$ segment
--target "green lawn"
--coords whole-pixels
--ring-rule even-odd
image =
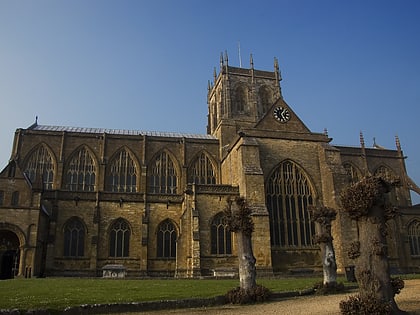
[[[127,279],[121,280],[94,278],[44,278],[34,279],[17,279],[0,281],[0,309],[34,309],[43,308],[61,310],[66,307],[87,304],[117,303],[179,299],[186,298],[205,298],[224,294],[231,289],[239,286],[239,280],[178,280],[174,279],[166,280],[151,279],[147,280],[132,280]],[[315,282],[319,282],[322,278],[286,278],[282,279],[262,279],[257,282],[275,292],[300,290],[312,287]]]
[[[205,298],[224,294],[231,289],[239,286],[239,280],[187,280],[171,279],[167,280],[151,279],[146,280],[128,279],[119,280],[96,278],[35,278],[31,279],[0,280],[0,309],[12,309],[17,308],[22,310],[43,308],[55,310],[62,310],[67,307],[88,304],[122,303],[162,300],[172,300],[186,298]],[[294,278],[287,277],[279,279],[259,279],[258,283],[268,288],[274,292],[295,291],[311,288],[316,282],[320,282],[323,278],[307,277],[309,278],[299,277]],[[406,275],[404,279],[420,277],[420,275]],[[339,278],[338,282],[343,282],[347,285],[344,278]]]

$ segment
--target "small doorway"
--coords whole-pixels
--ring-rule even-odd
[[[0,230],[0,279],[9,279],[13,278],[18,274],[19,262],[19,242],[18,238],[15,233],[5,230]]]

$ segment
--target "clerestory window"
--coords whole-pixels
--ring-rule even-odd
[[[26,163],[25,172],[29,178],[32,183],[33,183],[38,179],[42,180],[43,188],[49,190],[53,189],[54,169],[54,165],[52,156],[44,145],[41,145],[33,151],[28,158]]]
[[[150,170],[149,181],[149,192],[152,193],[173,194],[177,194],[177,175],[174,164],[171,158],[167,152],[164,151],[159,154],[151,164]]]
[[[205,153],[201,153],[193,162],[189,172],[189,183],[204,184],[216,184],[216,178],[213,166],[210,159]]]
[[[96,171],[96,167],[93,158],[89,152],[86,148],[82,148],[74,153],[71,158],[68,164],[66,174],[66,189],[73,191],[95,191]]]
[[[131,156],[127,150],[121,150],[112,159],[109,164],[109,169],[107,179],[107,190],[114,192],[137,192],[137,176],[138,172],[137,169],[136,164]]]

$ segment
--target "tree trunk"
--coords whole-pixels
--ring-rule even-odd
[[[386,230],[384,212],[383,208],[379,206],[373,206],[370,210],[368,216],[360,217],[359,222],[360,255],[356,260],[356,276],[359,286],[359,293],[362,298],[370,299],[373,295],[380,301],[384,303],[389,302],[391,307],[391,314],[405,314],[398,307],[394,299],[395,292],[391,282],[389,271],[389,265],[387,255]]]
[[[323,243],[325,242],[320,243],[322,261],[323,265],[323,282],[324,286],[336,286],[337,284],[337,267],[336,263],[334,250],[333,248],[332,241],[328,242]]]
[[[256,260],[253,254],[251,236],[241,231],[237,231],[236,233],[238,249],[239,271],[240,284],[240,288],[248,291],[252,289],[256,286],[256,271],[255,264]]]

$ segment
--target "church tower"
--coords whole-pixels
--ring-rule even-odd
[[[214,82],[208,84],[208,118],[207,133],[215,136],[220,139],[222,147],[228,145],[229,143],[242,128],[252,128],[265,114],[276,100],[282,98],[280,85],[281,77],[277,59],[274,59],[274,72],[254,70],[253,58],[251,54],[250,59],[250,69],[238,67],[229,66],[227,52],[225,55],[220,57],[220,71],[218,75],[214,69]]]

